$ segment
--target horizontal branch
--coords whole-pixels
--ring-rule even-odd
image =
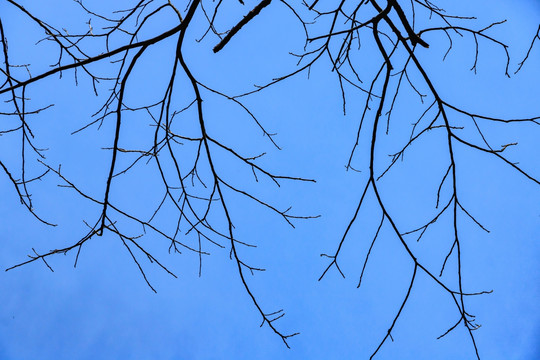
[[[157,36],[144,41],[139,42],[126,45],[105,53],[63,66],[59,66],[49,71],[43,73],[24,81],[22,81],[10,87],[0,90],[0,94],[12,91],[18,88],[25,86],[62,71],[80,67],[115,55],[122,52],[141,47],[147,47],[167,38],[179,32],[185,25],[182,23],[177,26]]]

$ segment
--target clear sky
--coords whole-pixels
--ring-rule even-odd
[[[204,106],[209,133],[248,157],[267,152],[259,163],[275,173],[317,179],[317,184],[283,182],[280,189],[264,179],[255,185],[249,172],[225,155],[216,155],[220,172],[235,184],[244,186],[282,210],[292,205],[291,214],[322,216],[316,219],[294,221],[294,230],[275,214],[236,194],[228,194],[237,237],[258,247],[240,247],[241,257],[251,265],[267,269],[246,277],[251,289],[267,313],[284,309],[286,316],[274,323],[282,333],[301,333],[289,340],[291,350],[265,325],[260,328],[261,319],[244,289],[226,243],[223,249],[203,241],[204,258],[199,278],[199,257],[195,253],[168,254],[168,242],[150,231],[140,242],[179,277],[175,279],[137,254],[156,293],[149,288],[122,243],[110,234],[92,239],[83,247],[75,270],[75,253],[47,258],[54,271],[37,262],[0,274],[0,360],[47,359],[367,359],[384,337],[407,290],[413,267],[387,223],[382,227],[360,289],[356,288],[364,259],[381,217],[371,193],[340,254],[341,277],[334,267],[317,282],[330,260],[320,254],[333,254],[357,206],[367,174],[362,144],[353,164],[363,172],[345,171],[365,99],[361,92],[347,87],[347,114],[343,116],[340,87],[326,60],[305,73],[243,100],[272,134],[282,150],[276,151],[245,112],[224,99],[205,91]],[[466,298],[466,306],[482,327],[474,333],[482,359],[540,359],[540,313],[540,187],[492,157],[457,146],[456,153],[460,200],[491,233],[484,232],[465,216],[460,216],[464,288],[470,292],[493,290],[492,294]],[[108,86],[100,87],[100,97],[93,95],[90,81],[80,70],[76,87],[72,71],[27,87],[30,106],[56,105],[30,120],[39,146],[47,149],[47,162],[94,196],[101,199],[108,170],[114,122],[110,120],[74,135],[69,134],[87,124],[106,98]],[[476,113],[505,117],[539,116],[540,43],[520,73],[508,79],[504,76],[505,52],[479,40],[478,72],[469,71],[474,62],[474,38],[454,39],[454,50],[442,61],[448,42],[445,36],[425,34],[430,49],[417,51],[436,87],[449,102]],[[218,39],[211,35],[196,43],[204,31],[203,25],[186,35],[186,61],[201,82],[230,94],[239,94],[295,68],[297,59],[289,54],[303,51],[302,29],[284,5],[275,1],[216,55],[211,52]],[[50,175],[31,187],[37,213],[60,226],[51,228],[37,222],[20,203],[7,176],[0,174],[1,267],[5,269],[27,259],[33,248],[39,253],[73,244],[88,231],[83,221],[95,222],[101,211]],[[419,274],[407,305],[377,359],[474,359],[474,350],[463,325],[442,339],[436,339],[460,318],[450,298],[424,274]],[[422,225],[434,214],[435,191],[446,168],[441,136],[433,131],[381,180],[381,192],[403,232]],[[510,45],[512,75],[540,24],[540,7],[533,1],[458,1],[447,10],[478,16],[477,29],[504,18],[509,20],[489,33]],[[32,76],[47,70],[58,59],[55,47],[48,43],[34,44],[43,35],[6,1],[0,0],[0,17],[8,39],[11,63],[30,64]],[[135,69],[125,101],[132,106],[156,102],[163,93],[170,72],[176,40],[172,38],[150,49]],[[529,124],[494,124],[478,122],[495,146],[520,141],[504,153],[538,179],[540,126]],[[163,195],[153,165],[135,167],[131,176],[118,177],[113,184],[112,201],[147,217],[159,203]],[[381,140],[379,172],[390,159],[386,155],[400,150],[423,106],[409,89],[397,104],[389,135]],[[74,32],[87,30],[87,18],[73,2],[19,2],[55,26]],[[417,242],[411,238],[411,247],[432,269],[438,269],[452,242],[448,216]],[[120,144],[127,149],[152,143],[153,130],[149,117],[139,112],[126,116]],[[0,135],[0,160],[17,170],[20,138]],[[246,6],[228,4],[218,22],[221,31],[229,28],[258,2],[246,0]],[[175,97],[176,111],[190,104],[192,95],[187,79],[179,75]],[[149,24],[141,39],[174,26],[172,14]],[[174,232],[176,221],[171,207],[156,221],[168,232]],[[358,57],[366,81],[380,55]],[[189,137],[195,112],[188,110],[180,128]],[[120,219],[118,223],[130,235],[140,235],[141,228]],[[110,65],[92,65],[92,70],[110,73]],[[121,156],[119,168],[129,164],[129,154]],[[193,153],[178,149],[183,161]],[[194,21],[204,21],[199,10]],[[32,162],[36,174],[42,169]],[[120,39],[111,39],[112,49]],[[455,269],[455,257],[448,264]]]

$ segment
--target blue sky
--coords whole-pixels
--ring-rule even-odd
[[[246,179],[251,175],[225,156],[217,155],[221,173],[276,205],[300,215],[322,215],[318,219],[295,221],[293,230],[276,215],[235,194],[228,194],[237,238],[256,244],[258,248],[240,248],[241,257],[252,265],[268,269],[246,279],[267,313],[283,309],[287,314],[275,324],[284,333],[301,332],[290,340],[290,350],[265,326],[241,284],[235,263],[229,259],[229,249],[202,243],[211,256],[203,257],[202,277],[198,278],[199,257],[192,253],[168,255],[168,242],[149,232],[140,242],[178,276],[177,280],[140,258],[156,294],[147,286],[122,243],[111,235],[94,238],[83,247],[77,268],[73,269],[74,253],[48,258],[54,272],[38,262],[1,274],[0,359],[329,359],[368,358],[386,333],[408,287],[412,266],[387,223],[382,227],[360,289],[356,287],[364,258],[381,217],[371,193],[344,246],[340,263],[345,279],[333,267],[322,281],[317,281],[329,262],[319,254],[334,252],[359,200],[367,172],[345,171],[365,97],[349,88],[347,94],[347,116],[343,116],[339,85],[325,60],[312,68],[309,80],[304,74],[244,99],[283,149],[277,152],[242,110],[217,96],[205,93],[204,107],[210,134],[248,156],[268,152],[259,162],[276,173],[317,179],[317,183],[283,183],[280,189],[263,180],[258,184]],[[540,188],[496,159],[458,146],[456,150],[459,193],[468,210],[491,231],[488,235],[463,216],[459,218],[463,241],[463,280],[466,291],[495,290],[489,295],[466,298],[467,308],[483,326],[474,333],[482,359],[539,359],[540,315],[540,243]],[[53,167],[61,163],[63,174],[100,199],[110,156],[112,120],[72,136],[103,103],[108,86],[100,88],[101,97],[94,97],[89,80],[79,73],[79,86],[74,86],[73,73],[68,72],[27,88],[32,106],[56,105],[31,120],[38,145],[47,148],[47,162]],[[477,75],[469,70],[474,62],[474,39],[464,37],[442,63],[447,41],[443,36],[424,35],[432,47],[418,52],[440,93],[450,102],[477,113],[505,117],[527,117],[538,115],[539,48],[534,51],[522,72],[510,79],[504,77],[505,53],[481,42]],[[215,56],[211,50],[218,40],[210,35],[197,44],[203,28],[188,33],[185,58],[201,82],[234,95],[293,69],[297,60],[288,53],[303,51],[302,31],[285,7],[275,1]],[[3,251],[0,255],[2,269],[24,260],[34,247],[40,253],[72,244],[87,232],[83,220],[94,222],[101,211],[68,189],[55,186],[62,182],[51,175],[31,188],[38,213],[60,226],[53,228],[37,223],[21,204],[6,176],[0,176]],[[447,295],[423,274],[419,274],[410,298],[392,333],[394,341],[385,343],[376,359],[473,359],[474,351],[463,325],[439,341],[435,339],[456,322],[458,314]],[[434,194],[445,165],[441,137],[435,133],[416,145],[380,183],[382,194],[399,225],[407,230],[422,225],[434,212]],[[457,3],[454,8],[479,17],[478,28],[507,17],[508,22],[489,33],[511,45],[511,71],[526,51],[540,21],[540,8],[533,2],[493,2]],[[162,97],[174,55],[175,38],[154,46],[135,69],[125,101],[130,104],[151,103]],[[9,3],[0,4],[0,16],[9,41],[12,63],[32,63],[32,75],[46,70],[58,54],[50,44],[33,45],[41,32],[28,26]],[[134,168],[132,176],[120,177],[113,184],[113,201],[147,217],[162,197],[154,168],[150,165]],[[480,123],[496,146],[519,140],[519,145],[506,150],[507,156],[538,177],[538,126]],[[398,150],[422,106],[412,92],[397,103],[389,137],[381,138],[380,157]],[[438,268],[451,243],[447,217],[412,246],[429,266]],[[59,27],[82,31],[88,26],[75,5],[57,1],[46,6],[29,2],[23,4]],[[126,116],[120,144],[127,148],[148,145],[149,118],[138,113]],[[0,160],[16,168],[17,137],[0,136]],[[179,76],[175,97],[178,110],[189,104],[191,94],[185,78]],[[227,30],[245,10],[235,4],[217,24]],[[174,18],[165,16],[149,25],[145,37],[170,27]],[[157,223],[169,232],[174,230],[175,220],[166,210]],[[132,235],[140,234],[141,228],[120,219],[118,225]],[[378,57],[359,58],[368,77]],[[188,110],[182,130],[188,134],[193,128]],[[357,155],[355,167],[365,166],[367,158]],[[92,69],[106,72],[111,68],[97,63]],[[129,163],[128,156],[120,158],[120,167]],[[190,157],[188,146],[181,154]],[[218,213],[215,222],[223,226]],[[359,151],[368,150],[364,142]]]

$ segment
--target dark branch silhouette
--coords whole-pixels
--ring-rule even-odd
[[[58,52],[58,59],[49,70],[31,74],[31,65],[13,63],[9,46],[10,32],[4,27],[0,13],[1,66],[0,73],[1,118],[6,119],[0,130],[1,137],[19,136],[21,147],[17,153],[4,154],[0,162],[0,169],[10,182],[22,205],[41,223],[55,226],[33,202],[31,191],[38,181],[48,176],[55,176],[63,187],[70,189],[84,202],[98,207],[95,218],[85,223],[88,229],[70,245],[45,251],[33,250],[26,261],[20,261],[6,271],[41,260],[53,272],[47,259],[58,254],[74,253],[75,267],[82,248],[97,236],[109,235],[122,243],[148,286],[153,290],[143,259],[176,277],[140,240],[148,235],[165,241],[163,246],[173,253],[184,251],[197,257],[201,277],[203,257],[211,254],[207,247],[227,248],[245,292],[265,325],[289,347],[289,339],[299,333],[282,331],[275,321],[285,316],[283,309],[271,312],[252,288],[248,276],[265,270],[246,261],[242,249],[255,246],[252,241],[239,238],[232,205],[239,196],[293,227],[296,221],[316,218],[318,214],[296,214],[272,200],[266,200],[254,190],[267,185],[279,187],[285,181],[311,183],[316,181],[297,175],[282,175],[262,165],[260,160],[267,152],[249,154],[226,141],[212,129],[209,112],[213,99],[222,99],[234,106],[262,132],[270,147],[280,151],[277,141],[245,99],[300,74],[309,74],[315,64],[325,64],[340,86],[343,113],[347,112],[348,98],[364,104],[349,158],[335,161],[346,161],[346,169],[366,171],[368,177],[352,193],[358,200],[355,210],[336,233],[334,250],[320,255],[328,260],[320,276],[320,282],[335,269],[343,279],[347,276],[340,265],[344,249],[369,195],[377,201],[372,222],[378,225],[363,259],[358,286],[369,269],[369,260],[382,236],[381,229],[388,228],[410,263],[411,272],[407,290],[386,332],[372,354],[372,359],[392,335],[411,296],[415,296],[417,274],[425,274],[434,287],[442,289],[455,308],[457,320],[439,338],[457,330],[460,324],[469,336],[475,356],[479,359],[481,352],[472,333],[479,327],[469,309],[466,298],[491,292],[466,290],[462,280],[469,275],[463,272],[463,239],[471,236],[463,230],[463,222],[471,221],[483,231],[490,232],[470,210],[460,185],[459,164],[466,161],[455,153],[458,147],[489,155],[521,175],[524,180],[540,184],[538,174],[518,164],[505,151],[518,141],[492,147],[492,140],[483,129],[487,123],[540,125],[540,116],[505,118],[492,114],[479,114],[442,96],[444,84],[435,84],[418,52],[433,51],[431,44],[449,41],[443,62],[458,40],[474,44],[472,71],[477,71],[481,45],[502,49],[504,75],[510,77],[511,60],[508,46],[490,33],[495,26],[503,26],[504,21],[493,22],[489,26],[476,27],[475,17],[448,14],[431,1],[381,1],[299,2],[262,0],[237,22],[232,24],[221,6],[223,1],[191,0],[183,10],[170,1],[142,0],[131,7],[111,14],[103,14],[77,0],[81,13],[90,18],[87,31],[80,33],[57,28],[14,0],[6,0],[7,5],[45,36],[36,45],[53,44]],[[90,79],[94,93],[106,92],[102,106],[73,135],[112,121],[115,129],[107,136],[109,161],[104,169],[103,191],[97,193],[91,182],[75,182],[62,171],[61,164],[49,163],[32,129],[33,118],[42,115],[51,105],[32,108],[29,94],[33,87],[56,75],[62,76],[73,71],[76,85],[80,76]],[[248,22],[263,20],[256,16],[265,8],[279,7],[292,14],[305,34],[304,53],[293,54],[298,60],[297,67],[242,92],[233,94],[208,84],[194,68],[186,45],[213,35],[213,54],[222,50],[240,30],[250,32]],[[393,175],[392,171],[411,149],[431,134],[443,134],[446,157],[439,162],[446,171],[438,175],[432,215],[427,218],[416,217],[416,226],[404,230],[379,180]],[[169,59],[168,77],[158,99],[139,106],[130,106],[125,97],[132,85],[133,74],[157,44],[170,44],[172,39],[175,44]],[[143,216],[115,201],[120,179],[130,178],[141,166],[159,180],[157,205]],[[381,137],[390,136],[391,123],[408,119],[395,108],[410,90],[424,110],[414,120],[410,132],[394,154],[385,154],[381,149]],[[410,245],[431,236],[430,230],[444,215],[451,218],[451,244],[441,244],[440,268],[434,269]],[[141,138],[150,139],[143,145],[128,148],[123,143],[127,117],[135,113],[148,117],[151,127]],[[149,24],[163,14],[172,15],[175,19],[166,30],[156,33]],[[540,26],[515,73],[519,72],[533,55],[540,31]],[[176,219],[172,231],[159,220],[171,208]],[[373,73],[363,68],[362,59],[366,54],[370,57],[379,61]],[[370,143],[368,153],[358,151],[365,131]],[[202,38],[195,40],[186,33],[205,28]],[[458,282],[452,283],[441,276],[451,271]],[[238,1],[238,14],[245,14],[244,1]],[[231,176],[225,168],[239,169],[237,177]],[[229,28],[219,31],[220,21],[226,22]],[[356,164],[366,160],[369,164],[360,170]],[[41,59],[28,59],[28,63],[37,62]],[[242,175],[245,168],[250,175]]]

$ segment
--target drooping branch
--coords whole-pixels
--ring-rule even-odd
[[[171,275],[175,275],[145,247],[142,240],[147,230],[165,240],[169,252],[194,254],[199,259],[198,274],[202,273],[202,257],[208,255],[207,243],[218,249],[227,248],[245,292],[264,323],[289,347],[288,339],[298,333],[288,335],[277,327],[275,322],[284,316],[284,310],[267,313],[262,301],[252,289],[248,275],[265,269],[251,264],[242,252],[242,246],[256,247],[254,240],[239,239],[235,225],[241,218],[232,211],[235,197],[247,199],[255,206],[274,214],[293,227],[296,220],[316,217],[295,215],[249,190],[248,182],[261,184],[263,179],[280,187],[284,181],[315,182],[301,176],[288,176],[260,165],[260,158],[267,153],[239,150],[213,131],[208,111],[216,97],[231,103],[271,141],[270,147],[280,148],[257,114],[243,99],[299,75],[324,67],[333,74],[340,91],[344,115],[352,100],[363,104],[346,169],[357,170],[356,161],[368,160],[368,178],[351,191],[358,200],[354,212],[345,222],[334,252],[320,255],[329,260],[319,279],[323,280],[334,267],[344,279],[346,275],[341,266],[342,253],[369,195],[374,197],[378,224],[377,230],[369,240],[357,287],[371,266],[376,242],[380,242],[384,225],[413,268],[406,293],[397,312],[372,357],[376,355],[395,329],[416,284],[418,272],[425,274],[433,286],[441,288],[455,306],[458,318],[441,337],[463,324],[472,342],[476,356],[480,357],[473,332],[478,326],[468,311],[465,296],[485,294],[490,291],[467,292],[463,285],[463,240],[468,238],[461,221],[472,221],[480,230],[489,231],[469,208],[465,193],[460,186],[462,158],[455,148],[489,154],[535,183],[540,184],[534,173],[514,163],[504,151],[517,142],[495,147],[484,128],[490,123],[539,124],[540,117],[506,118],[476,113],[442,97],[444,84],[434,83],[428,73],[429,65],[418,56],[417,44],[428,50],[429,45],[422,37],[425,33],[445,35],[450,42],[445,58],[457,39],[474,43],[474,63],[471,70],[477,69],[481,41],[504,51],[506,76],[510,65],[508,46],[487,32],[501,21],[480,29],[467,25],[475,18],[448,14],[432,2],[415,0],[409,4],[399,0],[355,2],[344,0],[330,6],[330,11],[318,11],[319,1],[297,5],[280,0],[300,24],[305,36],[304,52],[292,55],[298,59],[297,67],[260,85],[234,95],[201,81],[189,52],[187,31],[201,29],[195,14],[200,12],[205,36],[214,36],[218,43],[212,50],[217,54],[242,29],[249,31],[247,25],[272,1],[263,0],[226,33],[218,30],[217,19],[228,16],[221,7],[222,0],[211,4],[202,0],[192,0],[182,12],[170,2],[139,1],[119,18],[101,14],[76,0],[86,15],[107,25],[101,29],[93,22],[88,22],[88,30],[80,34],[63,33],[13,0],[7,1],[45,33],[45,40],[52,40],[60,54],[52,69],[34,76],[22,77],[8,55],[7,37],[0,18],[0,33],[4,64],[0,69],[0,95],[6,96],[8,109],[0,114],[17,120],[17,125],[0,129],[0,135],[19,135],[23,145],[17,159],[19,168],[15,172],[8,161],[0,161],[0,167],[13,185],[21,202],[39,220],[49,224],[36,215],[31,197],[32,181],[54,173],[65,187],[72,189],[84,200],[100,209],[84,234],[70,245],[44,252],[33,250],[29,259],[8,269],[41,260],[52,270],[47,260],[50,256],[76,252],[75,265],[82,247],[96,235],[107,233],[122,243],[148,286],[155,291],[140,259],[144,257]],[[78,69],[91,79],[97,96],[96,83],[112,84],[105,102],[88,123],[74,132],[79,134],[110,120],[114,122],[113,142],[103,149],[112,153],[105,167],[104,194],[96,195],[86,191],[84,185],[74,183],[55,166],[46,163],[41,149],[34,145],[34,136],[29,119],[47,108],[30,109],[26,91],[33,85],[55,74]],[[393,208],[381,179],[390,177],[409,152],[429,136],[443,133],[444,141],[437,143],[445,151],[435,185],[434,206],[431,215],[414,217],[414,226],[404,226]],[[141,57],[153,46],[178,36],[166,85],[160,92],[158,101],[145,99],[142,105],[133,105],[125,95],[135,81],[132,73]],[[158,182],[156,203],[145,216],[126,210],[115,199],[116,179],[131,179],[134,170],[143,166]],[[436,271],[426,265],[430,262],[418,255],[411,243],[421,246],[426,239],[435,240],[431,229],[444,215],[451,218],[451,242],[439,244],[442,249]],[[412,116],[397,111],[407,91],[423,108],[413,122],[409,137],[398,139],[388,161],[383,149],[384,137],[391,136],[390,123],[407,121]],[[149,142],[142,145],[121,145],[120,134],[133,125],[125,119],[132,114],[148,117],[152,130],[139,136]],[[161,13],[172,12],[176,22],[156,36],[139,41],[143,28]],[[222,154],[232,158],[231,163],[249,171],[248,176],[229,176],[224,170]],[[114,77],[101,76],[90,72],[91,64],[115,66]],[[30,153],[45,167],[42,175],[31,177],[28,172]],[[172,230],[167,231],[157,224],[168,209],[173,209]],[[85,42],[100,38],[106,51],[92,57],[94,48]],[[110,51],[109,39],[122,33],[123,44]],[[537,32],[516,72],[520,71],[539,37]],[[363,63],[366,55],[380,63],[371,70]],[[469,128],[478,136],[480,145],[464,136]],[[370,149],[365,152],[358,151],[365,134]],[[139,230],[126,229],[120,220],[135,224]],[[442,277],[444,273],[457,280],[455,284]]]

